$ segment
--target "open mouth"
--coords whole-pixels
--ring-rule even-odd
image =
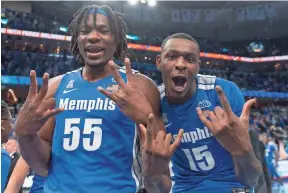
[[[96,56],[97,56],[103,52],[104,50],[104,48],[96,46],[90,46],[92,47],[88,47],[84,50],[86,50],[88,56],[93,56],[91,57]]]
[[[177,76],[172,77],[172,79],[174,90],[178,91],[176,92],[180,92],[184,91],[187,85],[187,78],[185,76],[179,75]]]

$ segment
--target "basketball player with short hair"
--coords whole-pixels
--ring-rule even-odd
[[[180,145],[173,156],[171,162],[171,174],[173,186],[172,193],[196,193],[211,192],[215,193],[248,192],[252,191],[253,187],[257,182],[261,172],[261,166],[254,154],[249,135],[249,115],[252,104],[256,102],[255,99],[249,100],[244,105],[244,98],[239,88],[232,82],[213,76],[199,74],[200,64],[200,48],[198,42],[193,38],[186,34],[181,33],[171,35],[164,40],[162,44],[161,54],[157,56],[156,62],[158,69],[162,72],[162,76],[164,84],[160,89],[161,99],[161,110],[167,133],[172,134],[172,141],[176,140],[179,128],[183,128],[185,131]],[[168,163],[164,160],[157,166],[168,167]],[[156,180],[158,175],[161,180],[161,172],[155,172],[154,177]],[[146,131],[145,127],[141,126],[142,134]],[[118,97],[111,98],[118,103]],[[121,104],[129,103],[126,99]],[[121,108],[125,108],[123,104]]]
[[[36,173],[43,175],[48,174],[44,187],[45,193],[82,193],[96,193],[114,192],[120,193],[135,192],[140,188],[141,178],[136,166],[140,161],[136,160],[135,145],[137,133],[135,123],[146,125],[148,115],[153,113],[157,122],[153,128],[165,128],[159,116],[160,108],[160,101],[159,92],[155,84],[147,77],[132,71],[129,59],[125,58],[126,70],[107,63],[114,58],[121,59],[127,55],[126,25],[121,17],[106,6],[91,6],[81,8],[75,15],[68,29],[72,33],[71,50],[73,55],[83,67],[79,69],[51,79],[48,87],[48,74],[44,73],[42,86],[38,94],[35,71],[31,71],[30,77],[31,81],[28,97],[19,114],[16,124],[16,133],[18,137],[22,155],[25,160]],[[117,107],[115,103],[97,90],[98,86],[110,90],[118,90],[119,87],[128,89],[128,99],[132,101],[135,108],[126,108],[123,115],[122,109]],[[164,174],[161,183],[154,183],[152,176],[146,188],[151,192],[169,192],[171,185],[169,173]],[[157,147],[147,148],[151,153],[149,163],[154,163],[150,160],[160,160],[163,156],[158,151],[170,148],[162,139]],[[170,157],[181,141],[181,131],[179,137],[173,145],[172,143]],[[142,96],[145,96],[143,101],[136,100]],[[148,173],[151,168],[147,168],[143,173]],[[111,74],[120,76],[114,79]],[[116,85],[119,78],[123,81]],[[156,101],[154,96],[159,97]],[[148,128],[153,127],[148,124]],[[155,131],[155,135],[160,134]]]

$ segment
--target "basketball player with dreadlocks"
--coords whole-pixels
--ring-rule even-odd
[[[136,166],[141,160],[136,160],[135,149],[136,130],[135,123],[147,125],[147,135],[144,148],[151,159],[147,160],[147,156],[142,153],[142,160],[147,161],[147,165],[154,167],[146,167],[144,171],[146,182],[146,189],[150,192],[169,192],[171,185],[168,168],[157,167],[163,174],[161,179],[154,180],[153,172],[156,164],[148,161],[164,158],[169,160],[181,140],[181,133],[174,143],[170,144],[171,135],[167,135],[166,140],[163,132],[150,131],[152,125],[147,123],[148,115],[153,113],[156,120],[157,128],[165,128],[159,116],[160,108],[160,101],[159,92],[153,81],[142,75],[132,71],[129,59],[125,58],[126,70],[115,65],[110,61],[114,58],[121,59],[127,54],[126,25],[119,15],[106,6],[89,6],[79,10],[75,15],[68,29],[72,34],[71,50],[73,55],[83,67],[79,69],[51,79],[48,87],[48,73],[43,74],[43,84],[38,94],[35,71],[31,71],[30,76],[31,82],[28,97],[18,116],[15,129],[18,137],[22,155],[25,160],[35,172],[41,175],[48,175],[44,187],[44,193],[96,193],[129,193],[136,192],[141,184]],[[100,92],[101,88],[109,90],[117,90],[124,87],[129,96],[129,100],[134,101],[133,108],[120,109],[115,103]],[[157,147],[152,145],[156,142],[150,135],[154,133],[159,143]],[[139,95],[144,95],[146,100],[138,101]],[[156,95],[159,100],[154,100]]]

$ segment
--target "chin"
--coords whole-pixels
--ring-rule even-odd
[[[170,98],[168,99],[174,103],[181,103],[185,102],[186,97],[187,93],[186,91],[180,92],[176,92],[172,90],[170,90],[170,92],[167,97]]]
[[[99,68],[105,66],[108,62],[109,61],[105,61],[100,59],[94,59],[96,60],[87,59],[89,60],[85,60],[87,61],[85,62],[87,66],[91,67],[92,68]]]

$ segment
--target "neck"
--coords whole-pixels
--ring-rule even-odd
[[[83,79],[84,79],[90,82],[94,82],[102,79],[110,75],[111,73],[110,69],[108,65],[109,64],[105,64],[98,67],[92,67],[88,65],[86,65],[83,67],[83,71],[82,73]]]

